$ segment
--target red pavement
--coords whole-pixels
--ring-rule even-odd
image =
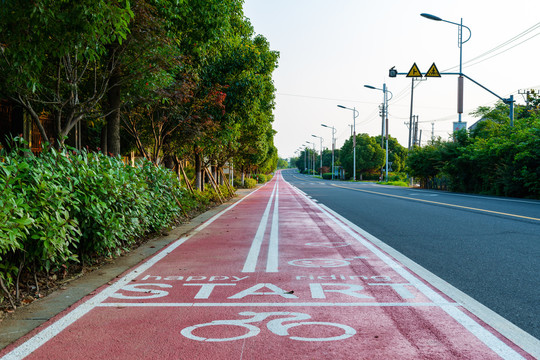
[[[450,298],[421,279],[346,224],[284,181],[279,173],[272,181],[204,224],[187,237],[180,239],[109,286],[88,297],[23,339],[0,352],[3,359],[234,359],[533,359],[528,354],[493,330]]]

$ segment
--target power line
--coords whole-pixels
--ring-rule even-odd
[[[370,104],[378,104],[374,102],[358,101],[359,100],[343,99],[332,98],[313,96],[297,94],[277,93],[275,94],[278,95],[283,96],[298,97],[311,99],[322,100],[330,101],[347,102],[359,103]]]
[[[502,43],[487,51],[477,56],[462,63],[462,65],[470,64],[470,63],[489,55],[494,52],[516,41],[526,35],[539,28],[540,28],[540,22],[536,24],[518,34]],[[527,39],[513,46],[498,53],[480,61],[479,61],[467,66],[472,66],[492,58],[505,52],[539,35],[540,35],[540,32]],[[455,69],[459,67],[459,65],[457,65],[444,70],[443,72],[449,71]]]

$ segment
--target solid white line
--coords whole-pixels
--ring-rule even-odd
[[[254,238],[247,257],[242,270],[243,273],[248,272],[254,272],[256,268],[257,263],[260,251],[266,230],[270,211],[275,192],[278,184],[277,179],[276,180],[273,189],[265,210],[261,219],[258,229]]]
[[[505,337],[536,358],[540,359],[540,340],[534,337],[498,314],[472,298],[402,254],[340,215],[323,205],[322,206],[369,241],[381,248],[421,277],[428,282],[454,300],[461,304],[466,309],[472,313]]]
[[[282,307],[286,306],[303,307],[381,307],[444,307],[448,306],[450,307],[461,306],[456,303],[430,303],[366,303],[332,303],[304,302],[302,303],[103,303],[99,304],[99,307],[115,307],[119,308],[132,307]]]
[[[17,360],[22,359],[30,354],[90,311],[94,308],[101,305],[102,302],[124,286],[128,284],[139,275],[154,265],[193,236],[208,226],[224,214],[235,207],[256,191],[250,193],[232,205],[215,215],[195,229],[189,235],[180,238],[159,252],[115,283],[76,307],[65,315],[2,357],[1,360]]]
[[[267,263],[266,272],[278,272],[279,254],[279,250],[278,246],[279,240],[279,218],[278,214],[279,200],[279,187],[278,183],[279,179],[279,174],[276,177],[276,189],[274,205],[269,243]]]
[[[338,225],[371,251],[384,262],[412,284],[422,293],[432,301],[436,303],[446,303],[445,299],[392,259],[381,251],[365,238],[354,232],[349,225],[350,221],[343,221],[343,217],[327,207],[311,201],[308,197],[304,196],[305,199],[319,209]],[[454,308],[450,311],[448,307],[442,306],[442,309],[492,350],[504,359],[523,359],[523,357],[513,349],[461,311]]]

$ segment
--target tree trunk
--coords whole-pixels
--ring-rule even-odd
[[[203,185],[201,170],[202,170],[201,161],[201,157],[198,151],[195,151],[194,157],[195,163],[195,188],[201,191],[203,190]]]
[[[108,154],[107,149],[107,124],[104,124],[104,125],[101,130],[101,135],[100,144],[101,150],[104,155],[106,155]]]
[[[120,153],[120,113],[121,99],[120,74],[118,66],[114,71],[111,77],[110,82],[111,87],[109,89],[107,94],[108,102],[108,114],[106,118],[107,124],[107,151],[114,156],[118,156]]]

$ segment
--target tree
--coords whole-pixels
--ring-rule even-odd
[[[115,155],[120,152],[120,142],[119,130],[122,105],[130,110],[134,109],[133,103],[141,104],[149,97],[155,100],[157,91],[165,90],[171,92],[173,86],[186,88],[178,82],[189,81],[198,86],[195,75],[199,71],[197,67],[204,66],[204,54],[231,28],[231,18],[241,14],[241,3],[237,0],[185,0],[181,5],[165,0],[136,0],[133,6],[135,17],[130,26],[130,34],[125,42],[108,49],[122,53],[120,65],[113,74],[113,80],[108,93],[108,101],[106,105],[109,110],[104,129],[108,133],[102,146]],[[209,97],[210,90],[201,97]],[[194,92],[190,90],[190,96],[194,96]],[[185,105],[182,112],[186,112]]]
[[[120,43],[127,37],[129,21],[133,15],[128,0],[109,1],[105,0],[84,0],[73,2],[46,0],[26,1],[20,0],[4,2],[0,8],[0,41],[1,45],[0,70],[0,95],[8,98],[22,106],[32,118],[45,141],[51,140],[42,123],[40,116],[44,112],[54,118],[54,135],[61,145],[69,133],[82,119],[97,113],[100,102],[108,90],[110,79],[118,64],[116,54],[110,54],[107,63],[104,63],[108,46],[115,43]]]
[[[423,147],[416,146],[410,151],[406,160],[406,169],[410,176],[418,179],[425,184],[429,180],[431,180],[439,174],[443,165],[441,158],[441,142],[439,141]]]
[[[407,149],[402,146],[395,137],[389,136],[388,143],[388,151],[389,149],[388,161],[392,163],[391,167],[394,172],[399,172],[403,171],[405,167],[405,163],[407,156]],[[381,143],[381,136],[379,135],[375,137],[377,143]]]
[[[284,169],[289,168],[289,161],[288,163],[287,159],[282,158],[278,158],[277,164],[277,168],[280,169]]]
[[[356,134],[356,170],[357,174],[356,178],[362,180],[362,173],[375,170],[379,168],[384,164],[385,154],[384,150],[382,150],[375,137],[371,137],[367,134]],[[353,174],[353,161],[354,157],[353,152],[353,141],[352,136],[344,143],[341,149],[341,161],[348,174]]]

